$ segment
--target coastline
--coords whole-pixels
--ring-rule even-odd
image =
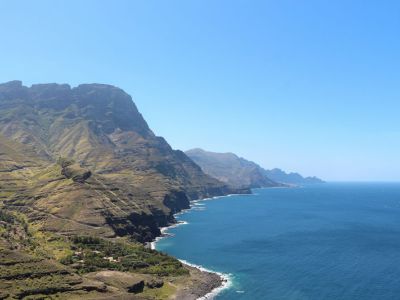
[[[208,269],[201,266],[190,263],[184,260],[179,260],[189,271],[191,275],[192,279],[189,285],[186,286],[182,289],[177,291],[175,295],[175,299],[184,300],[210,300],[212,299],[224,290],[230,287],[232,283],[229,275],[214,271]]]
[[[197,277],[201,277],[202,281],[196,281],[192,287],[177,292],[176,299],[185,300],[211,300],[220,293],[231,286],[232,282],[229,274],[225,274],[220,272],[208,269],[200,265],[197,265],[181,259],[176,258],[192,272],[197,273]],[[168,234],[168,230],[180,226],[190,224],[185,221],[177,221],[177,222],[168,226],[160,228],[161,234],[160,236],[155,238],[155,240],[150,243],[150,248],[156,251],[156,245],[160,240],[173,236]],[[196,200],[191,201],[190,208],[183,210],[173,215],[176,217],[189,211],[203,206],[200,202],[214,200],[225,197],[237,196],[235,193],[223,196],[218,196]],[[245,194],[251,197],[252,194]]]
[[[191,210],[195,210],[197,208],[202,206],[201,204],[197,204],[204,201],[208,201],[215,200],[221,198],[236,196],[253,196],[256,194],[252,193],[250,194],[230,194],[222,196],[209,197],[207,198],[194,200],[190,202],[190,208],[184,209],[178,212],[173,215],[175,219],[175,217],[183,214]],[[152,242],[148,243],[147,244],[150,249],[155,250],[156,250],[156,243],[163,239],[171,236],[173,235],[168,234],[168,230],[182,225],[186,225],[190,223],[183,221],[175,221],[177,222],[164,227],[160,227],[160,229],[161,235],[155,238]],[[197,209],[200,210],[202,209]]]

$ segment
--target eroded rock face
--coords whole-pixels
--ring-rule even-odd
[[[173,214],[184,209],[189,209],[190,207],[190,202],[188,196],[185,192],[181,191],[171,191],[169,194],[165,195],[163,202],[164,205],[171,208]]]
[[[89,179],[92,174],[91,171],[83,168],[78,164],[74,164],[72,165],[66,166],[62,168],[61,172],[66,178],[71,179],[75,182],[83,183],[88,179]]]
[[[7,182],[7,188],[0,197],[8,207],[26,214],[30,220],[36,220],[42,229],[69,235],[80,233],[99,235],[107,237],[128,235],[141,242],[149,241],[160,233],[158,227],[174,222],[173,214],[189,206],[190,200],[238,192],[206,174],[182,152],[173,150],[167,142],[153,133],[128,94],[116,87],[102,84],[85,84],[72,88],[66,84],[41,84],[26,87],[19,81],[0,84],[0,170],[0,182]],[[64,165],[56,164],[60,157],[74,164]]]
[[[188,207],[190,200],[235,192],[220,182],[204,174],[199,167],[182,152],[173,150],[164,139],[154,135],[132,101],[130,96],[120,89],[106,85],[90,84],[72,88],[68,85],[43,84],[26,87],[19,81],[0,85],[0,298],[9,297],[13,299],[32,298],[89,299],[142,299],[140,293],[144,287],[158,289],[164,284],[174,286],[169,280],[170,276],[180,276],[193,287],[191,276],[179,262],[146,248],[138,243],[152,241],[160,232],[159,227],[175,222],[173,213]],[[97,274],[92,277],[85,272],[120,270],[122,266],[126,273]],[[101,252],[92,247],[95,240],[104,247]],[[155,272],[159,275],[139,274],[138,270]],[[31,235],[28,230],[31,225],[38,234]],[[116,247],[114,243],[121,243],[125,245]]]

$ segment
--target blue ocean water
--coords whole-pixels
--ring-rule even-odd
[[[260,299],[283,300],[314,299],[389,300],[400,299],[400,184],[390,183],[330,183],[299,188],[254,190],[255,195],[225,197],[199,203],[194,209],[177,217],[189,223],[169,230],[174,236],[160,240],[157,244],[156,248],[182,259],[216,271],[231,274],[232,285],[215,298],[220,299]]]

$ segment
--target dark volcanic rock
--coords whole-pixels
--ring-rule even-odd
[[[168,207],[171,208],[171,213],[173,214],[178,212],[184,209],[189,209],[190,207],[190,202],[186,193],[182,191],[172,191],[172,192],[164,196],[163,204]]]
[[[128,292],[131,293],[139,293],[143,292],[145,284],[143,280],[142,280],[138,282],[133,284],[128,288]]]
[[[92,174],[91,171],[85,169],[79,166],[79,164],[74,164],[69,166],[63,167],[61,173],[67,178],[71,179],[75,182],[79,182],[82,183],[89,179]]]
[[[159,288],[163,287],[164,283],[164,281],[160,279],[153,279],[151,280],[146,282],[146,286],[151,289],[158,288]]]

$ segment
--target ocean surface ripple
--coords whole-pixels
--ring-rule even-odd
[[[400,299],[400,184],[392,183],[330,183],[299,188],[277,189],[260,189],[250,196],[246,195],[217,198],[210,201],[196,201],[192,210],[186,211],[176,217],[186,226],[175,226],[164,231],[171,235],[157,241],[156,248],[186,261],[223,274],[229,274],[229,284],[214,299],[242,299],[301,300],[305,299],[346,300],[386,300]]]

